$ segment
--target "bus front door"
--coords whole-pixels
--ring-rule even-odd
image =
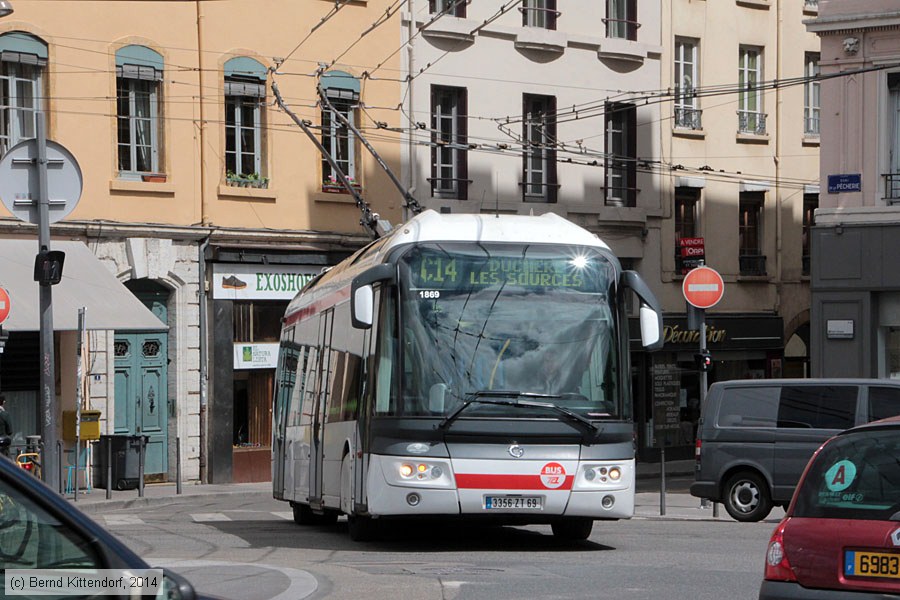
[[[324,450],[324,425],[331,375],[331,347],[333,316],[333,309],[329,309],[321,314],[319,329],[319,347],[321,351],[319,357],[319,375],[317,379],[316,394],[316,400],[312,417],[312,431],[310,451],[309,496],[310,505],[319,508],[322,504],[322,485]]]

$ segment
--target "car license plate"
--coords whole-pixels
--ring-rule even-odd
[[[485,509],[491,510],[494,509],[511,509],[534,510],[540,510],[543,508],[542,501],[542,497],[536,496],[485,496]]]
[[[876,577],[900,579],[900,554],[894,553],[867,551],[849,550],[845,551],[844,572],[846,576],[861,577]]]

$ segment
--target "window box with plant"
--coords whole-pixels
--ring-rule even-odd
[[[323,192],[334,193],[347,193],[347,191],[336,176],[329,176],[324,179],[322,188]],[[347,176],[346,179],[354,189],[359,190],[361,189],[361,185],[351,176]]]
[[[245,174],[238,174],[229,170],[226,174],[226,181],[227,185],[237,187],[256,188],[267,189],[268,187],[269,178],[262,176],[257,173]]]

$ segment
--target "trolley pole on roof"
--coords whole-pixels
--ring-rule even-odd
[[[321,143],[310,128],[311,124],[299,118],[284,102],[277,85],[273,77],[272,88],[277,104],[301,129],[313,143],[327,161],[336,174],[339,182],[353,197],[357,206],[361,212],[360,224],[376,239],[381,237],[391,229],[390,223],[380,218],[378,214],[372,211],[369,205],[351,184],[334,158]]]

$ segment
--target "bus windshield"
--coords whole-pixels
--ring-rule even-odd
[[[619,363],[615,301],[615,266],[595,249],[531,244],[444,244],[419,245],[406,252],[400,259],[400,379],[398,403],[387,412],[400,416],[447,416],[468,400],[501,395],[514,401],[518,398],[554,404],[590,419],[620,418],[624,409],[618,393]],[[466,408],[464,416],[520,416],[554,418],[546,409],[480,401]]]

